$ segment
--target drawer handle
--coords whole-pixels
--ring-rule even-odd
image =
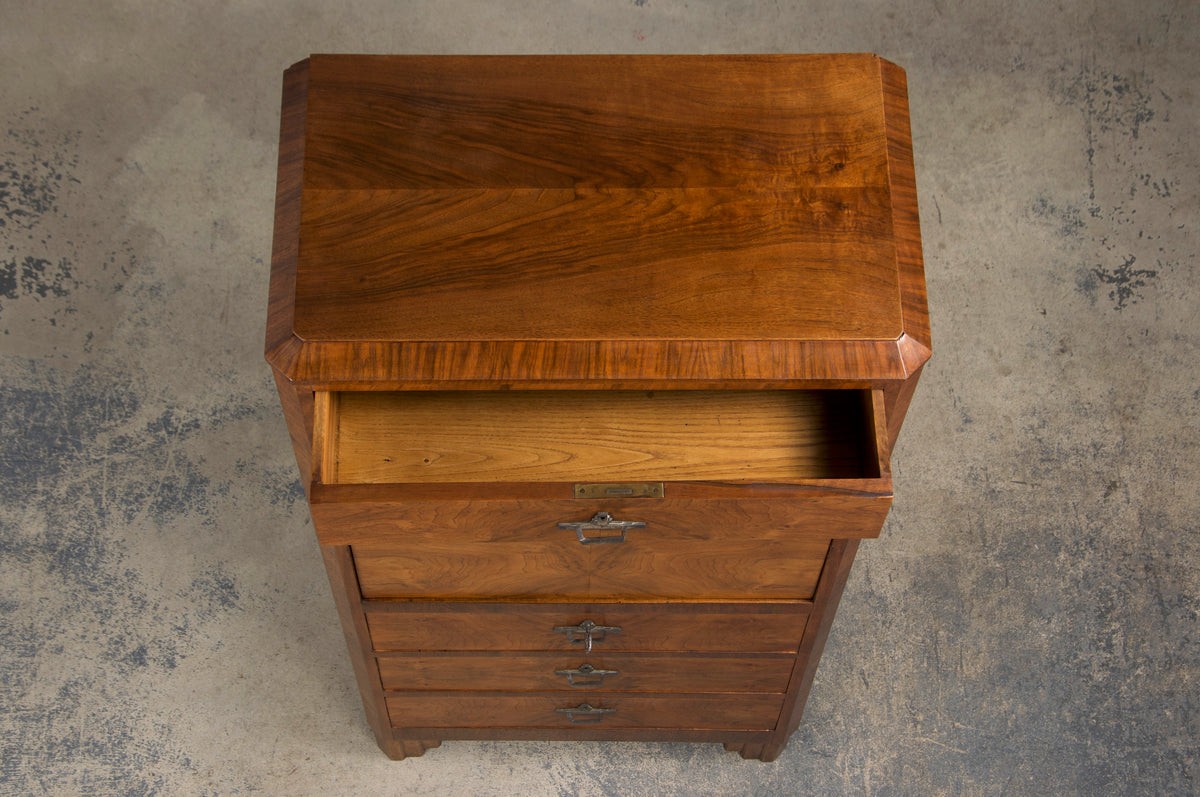
[[[565,634],[570,642],[576,644],[584,644],[586,653],[590,653],[594,642],[604,641],[608,633],[618,633],[623,630],[619,627],[602,626],[588,619],[576,626],[565,626],[552,628],[554,632]]]
[[[619,674],[617,670],[598,669],[587,662],[575,669],[559,670],[554,671],[556,675],[565,676],[571,686],[601,686],[605,678],[609,676],[615,676]]]
[[[589,521],[579,522],[561,522],[557,524],[560,529],[574,530],[581,544],[614,543],[624,543],[626,532],[630,529],[646,527],[646,522],[617,520],[610,514],[606,512],[597,512]],[[584,532],[590,530],[608,531],[619,530],[619,535],[613,534],[606,534],[588,537]]]
[[[555,709],[556,713],[566,714],[572,724],[593,724],[601,722],[607,714],[615,713],[615,709],[608,708],[594,707],[586,703],[582,703],[576,707]]]

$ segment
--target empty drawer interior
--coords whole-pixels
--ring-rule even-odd
[[[676,391],[529,391],[317,392],[315,453],[324,483],[346,483],[766,480],[878,478],[881,468],[876,422],[881,394],[865,390]]]

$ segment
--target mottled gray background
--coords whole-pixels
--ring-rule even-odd
[[[1048,795],[1196,794],[1200,789],[1200,558],[1197,216],[1200,13],[1195,2],[1001,2],[724,3],[699,0],[528,0],[524,2],[177,2],[0,2],[0,791],[6,794],[345,795]],[[746,762],[711,745],[450,742],[418,759],[392,764],[378,752],[364,722],[283,423],[262,354],[282,70],[313,51],[425,53],[875,51],[907,68],[935,349],[894,456],[896,503],[881,539],[863,545],[801,727],[777,764]]]

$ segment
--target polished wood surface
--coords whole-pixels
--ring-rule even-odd
[[[861,397],[857,391],[553,391],[459,392],[350,392],[338,394],[330,441],[336,449],[323,479],[326,483],[551,481],[602,482],[721,480],[774,480],[878,476],[879,464],[863,441],[875,439],[874,419],[863,414]]]
[[[887,406],[889,443],[894,446],[924,364],[930,356],[932,347],[923,259],[909,116],[907,82],[904,70],[886,61],[881,64],[883,84],[893,211],[893,232],[895,237],[903,322],[905,333],[898,342],[906,376],[902,383],[889,385]]]
[[[270,284],[266,336],[266,356],[273,368],[289,380],[295,377],[291,364],[301,344],[294,334],[297,259],[300,243],[299,232],[306,131],[309,65],[307,60],[293,66],[285,72],[283,84]]]
[[[305,60],[286,71],[283,88],[275,217],[266,340],[266,351],[288,426],[302,482],[307,492],[310,483],[312,427],[312,389],[296,388],[289,366],[300,345],[293,334],[296,265],[299,248],[300,207],[308,85],[308,64]]]
[[[508,387],[527,389],[592,389],[857,388],[909,379],[913,374],[908,337],[895,340],[797,341],[695,341],[677,340],[561,341],[360,342],[333,341],[309,344],[296,339],[276,350],[281,370],[294,382],[336,390],[491,390]]]
[[[788,540],[876,537],[892,502],[890,479],[853,481],[851,487],[803,485],[691,485],[670,483],[664,486],[668,496],[693,486],[699,495],[711,494],[718,497],[647,499],[543,499],[515,500],[493,494],[490,500],[461,497],[472,485],[453,485],[458,494],[435,500],[394,485],[314,485],[310,508],[321,544],[351,544],[375,547],[439,544],[448,533],[463,545],[499,547],[505,545],[537,544],[553,551],[556,540],[577,541],[574,531],[559,529],[557,523],[586,521],[598,512],[607,512],[620,520],[643,520],[651,530],[648,534],[630,530],[628,538],[638,545],[653,544],[656,539],[676,540],[683,544],[735,546],[760,534],[785,545]]]
[[[914,371],[929,357],[932,344],[927,301],[908,103],[907,79],[903,70],[888,61],[880,61],[883,91],[892,213],[892,228],[896,249],[898,277],[900,284],[901,307],[907,351],[906,356],[908,367]]]
[[[284,126],[279,193],[290,197],[297,175],[290,158],[301,157],[303,202],[279,204],[268,345],[270,360],[292,380],[341,386],[482,387],[499,383],[551,385],[720,386],[727,382],[792,386],[798,379],[852,380],[904,379],[918,366],[927,337],[915,204],[907,190],[911,159],[902,71],[873,56],[315,56],[296,68],[284,113],[308,123],[305,136]],[[908,248],[897,250],[897,222]]]
[[[368,723],[374,732],[381,749],[391,758],[401,759],[408,755],[420,755],[423,750],[415,753],[415,748],[400,741],[389,730],[390,723],[376,664],[372,656],[370,636],[349,548],[345,546],[322,546],[321,551],[335,604]],[[435,742],[425,746],[436,746]]]
[[[887,163],[881,131],[880,60],[868,55],[568,56],[359,56],[313,55],[307,186],[330,189],[518,187],[759,187],[763,188],[856,187],[885,179]]]
[[[291,440],[303,488],[308,495],[314,481],[312,477],[312,461],[314,416],[314,391],[299,388],[288,380],[278,371],[272,368],[272,373]]]
[[[376,651],[584,651],[582,644],[553,629],[578,626],[585,621],[622,630],[593,643],[598,652],[730,652],[794,654],[801,639],[811,606],[807,602],[684,603],[556,604],[366,601],[366,619]]]
[[[668,732],[679,729],[771,730],[775,724],[783,698],[780,694],[741,693],[721,695],[630,695],[578,690],[569,692],[551,692],[528,694],[480,693],[388,692],[386,703],[394,725],[400,728],[441,728],[446,730],[463,727],[488,728],[579,728],[561,709],[578,707],[582,704],[614,710],[599,721],[581,727],[661,729]]]
[[[873,58],[785,57],[393,57],[366,59],[317,56],[310,60],[309,135],[294,330],[303,339],[359,340],[698,339],[894,339],[902,332],[891,226],[879,64]]]
[[[575,688],[561,672],[572,672],[571,679],[580,682],[596,681],[600,676],[577,673],[584,664],[596,671],[606,671],[599,688],[606,693],[639,692],[786,692],[795,657],[769,656],[764,657],[664,654],[587,654],[582,652],[545,654],[490,652],[475,654],[418,653],[381,655],[378,659],[381,679],[385,690],[539,691]]]
[[[824,647],[834,621],[837,609],[859,545],[859,539],[834,540],[831,544],[814,601],[814,621],[807,624],[782,710],[780,720],[770,739],[755,756],[765,761],[775,760],[799,725]]]
[[[628,339],[891,339],[901,334],[890,225],[886,223],[886,189],[824,189],[817,196],[724,188],[618,189],[478,188],[471,189],[338,191],[310,190],[303,207],[296,333],[306,339],[429,340]],[[829,310],[847,297],[878,312],[836,314]],[[864,275],[830,267],[849,262],[876,264],[876,274]]]
[[[737,528],[693,531],[684,527],[661,527],[648,523],[648,528],[630,531],[625,543],[582,545],[571,531],[548,527],[535,527],[504,535],[490,535],[486,529],[471,535],[436,530],[398,546],[353,545],[360,588],[365,598],[535,599],[573,601],[602,600],[687,599],[725,600],[751,595],[764,599],[811,599],[830,540],[829,536],[793,536],[785,531]]]
[[[709,56],[312,56],[285,73],[266,344],[367,716],[381,747],[392,759],[421,754],[444,739],[611,739],[718,742],[746,757],[773,761],[796,728],[860,538],[878,536],[892,499],[890,454],[931,346],[904,71],[873,55]],[[587,545],[557,523],[585,521],[598,512],[647,523],[618,543]],[[662,498],[575,499],[576,482],[662,482]],[[586,664],[619,671],[600,685],[573,687],[557,672]],[[621,628],[595,638],[590,653],[560,630],[588,623]],[[596,723],[575,724],[557,709],[585,704],[617,710]]]

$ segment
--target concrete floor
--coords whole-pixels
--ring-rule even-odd
[[[1200,793],[1200,447],[1200,283],[1198,279],[1200,10],[1194,2],[981,3],[957,0],[808,4],[659,0],[471,2],[23,2],[0,0],[0,793],[8,794],[331,795],[1107,795]],[[800,730],[778,763],[745,762],[713,745],[494,743],[450,742],[421,758],[393,764],[378,752],[364,722],[273,387],[262,358],[281,72],[309,52],[639,52],[876,51],[907,68],[935,349],[894,456],[896,503],[881,539],[863,545]]]

